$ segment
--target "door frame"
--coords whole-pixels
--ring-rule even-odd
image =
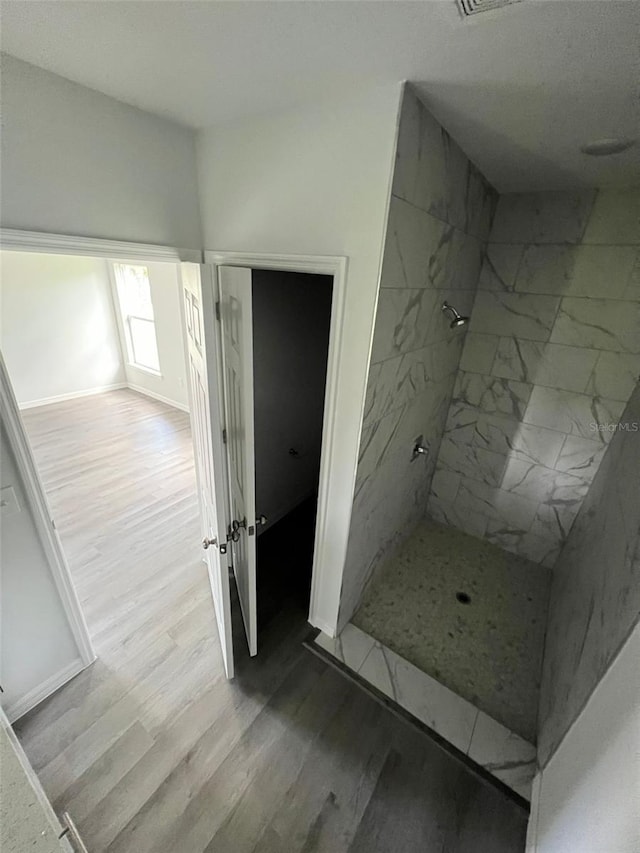
[[[9,443],[24,484],[25,492],[51,571],[52,576],[79,653],[78,662],[45,682],[18,703],[19,707],[10,707],[10,719],[17,719],[96,660],[96,656],[69,566],[48,505],[46,495],[4,361],[0,351],[0,411]],[[159,245],[135,243],[16,229],[0,228],[0,250],[35,253],[72,255],[129,261],[162,261],[179,265],[182,260],[202,264],[202,251]]]
[[[346,553],[349,531],[349,522],[330,531],[331,495],[343,487],[332,474],[339,440],[336,417],[338,402],[338,378],[342,369],[347,369],[342,362],[342,346],[346,296],[347,258],[343,256],[328,256],[251,253],[204,250],[204,261],[214,267],[214,285],[219,299],[218,266],[236,266],[332,276],[333,282],[330,329],[324,403],[321,454],[309,614],[309,623],[331,636],[337,634],[337,622],[344,566],[342,562],[335,559],[335,554]]]
[[[48,503],[44,489],[1,351],[0,352],[0,416],[22,483],[27,504],[31,512],[42,548],[71,631],[78,649],[79,658],[5,710],[10,720],[17,719],[97,659],[62,545]]]
[[[187,249],[162,245],[127,242],[87,237],[4,228],[0,228],[0,249],[6,251],[19,251],[33,253],[76,255],[118,260],[163,261],[177,264],[184,260],[202,264],[202,251],[195,249]]]

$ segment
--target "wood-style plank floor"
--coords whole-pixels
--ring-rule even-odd
[[[126,390],[24,412],[24,417],[98,654],[97,662],[15,725],[22,742],[56,808],[71,812],[91,853],[347,853],[513,853],[524,850],[526,817],[515,805],[301,646],[307,627],[303,612],[290,600],[261,629],[259,657],[250,660],[240,634],[236,633],[236,680],[224,679],[205,567],[202,560],[188,416]]]

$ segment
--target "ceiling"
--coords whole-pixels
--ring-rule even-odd
[[[356,91],[363,86],[406,79],[414,81],[433,112],[500,191],[536,190],[585,186],[640,186],[640,143],[625,153],[605,158],[589,158],[578,150],[583,143],[606,137],[640,137],[640,3],[629,0],[530,0],[462,21],[453,0],[390,1],[340,0],[229,2],[73,0],[3,0],[1,8],[3,50],[12,55],[145,110],[197,128],[290,108]]]

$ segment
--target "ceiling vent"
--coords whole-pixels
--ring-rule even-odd
[[[484,12],[489,12],[514,3],[521,2],[521,0],[456,0],[456,3],[463,17],[469,17],[477,15]]]

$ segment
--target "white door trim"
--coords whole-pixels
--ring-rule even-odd
[[[331,636],[336,634],[344,565],[333,558],[336,553],[346,553],[348,537],[348,525],[343,525],[341,531],[329,529],[331,493],[344,488],[344,484],[336,481],[334,460],[339,437],[336,427],[338,376],[346,366],[341,364],[341,360],[346,291],[347,257],[336,256],[266,254],[217,251],[204,251],[205,263],[213,264],[216,269],[216,287],[218,266],[238,266],[328,275],[333,276],[333,286],[323,425],[319,487],[309,617],[309,622]],[[319,606],[320,589],[326,608],[324,613]],[[336,537],[344,537],[343,542],[336,541]]]
[[[181,261],[202,262],[202,252],[198,250],[152,244],[134,243],[87,237],[2,228],[0,228],[0,249],[8,251],[21,251],[33,253],[59,254],[130,260],[162,261],[176,263]]]
[[[6,368],[0,352],[0,416],[24,486],[25,496],[32,512],[41,543],[50,566],[53,578],[83,663],[87,667],[96,657],[72,578],[39,475]]]

